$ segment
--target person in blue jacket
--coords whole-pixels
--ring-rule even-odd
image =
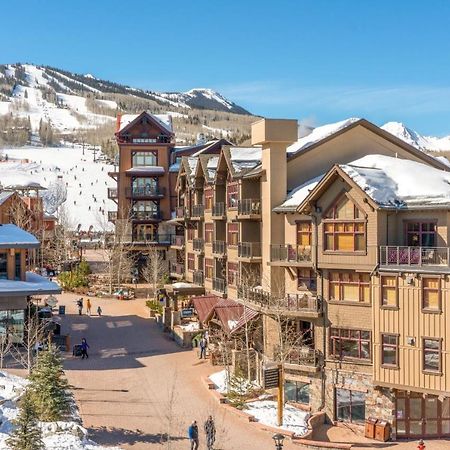
[[[199,438],[197,422],[194,420],[188,429],[188,436],[190,440],[191,444],[191,450],[197,450],[199,445]]]
[[[89,358],[87,351],[89,347],[85,338],[83,338],[81,342],[81,353],[82,357],[81,359]]]

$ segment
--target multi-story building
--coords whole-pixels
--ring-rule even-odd
[[[448,436],[449,397],[448,342],[446,300],[449,247],[447,225],[450,198],[448,166],[364,120],[347,121],[324,133],[316,132],[297,140],[297,121],[264,119],[252,125],[252,148],[225,147],[219,155],[183,159],[178,181],[178,219],[185,224],[184,242],[177,246],[178,258],[171,274],[204,287],[207,293],[235,300],[264,314],[264,357],[266,361],[276,360],[280,352],[277,321],[281,317],[299,337],[297,345],[283,359],[286,397],[314,411],[324,410],[330,420],[361,424],[369,415],[391,422],[394,437]]]

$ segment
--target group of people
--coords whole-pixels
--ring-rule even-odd
[[[204,424],[204,429],[206,440],[206,446],[207,450],[212,450],[215,440],[216,430],[215,426],[214,421],[211,415],[210,415]],[[194,420],[188,429],[188,435],[191,445],[191,450],[197,450],[199,446],[199,432],[198,428],[197,421]]]
[[[83,314],[83,307],[84,303],[83,298],[81,298],[77,300],[77,304],[79,316]],[[91,315],[92,304],[89,298],[88,298],[86,302],[86,311],[89,316]],[[102,310],[100,306],[100,304],[97,308],[97,312],[98,316],[101,316],[102,314]]]

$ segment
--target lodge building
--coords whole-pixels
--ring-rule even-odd
[[[330,421],[361,425],[369,415],[391,423],[393,438],[450,437],[450,330],[448,326],[450,277],[450,175],[448,166],[363,119],[343,121],[330,130],[317,129],[310,135],[298,138],[296,121],[262,119],[252,125],[252,148],[226,146],[216,155],[183,156],[176,184],[177,200],[175,219],[182,225],[173,241],[174,259],[170,267],[171,277],[204,287],[205,293],[240,303],[263,316],[263,348],[259,360],[264,364],[275,360],[280,351],[276,319],[280,314],[300,338],[283,361],[286,399],[298,403],[312,412],[325,411]]]

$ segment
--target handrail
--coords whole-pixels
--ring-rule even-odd
[[[380,246],[380,265],[385,266],[449,266],[450,260],[450,247],[436,247],[402,246]]]

